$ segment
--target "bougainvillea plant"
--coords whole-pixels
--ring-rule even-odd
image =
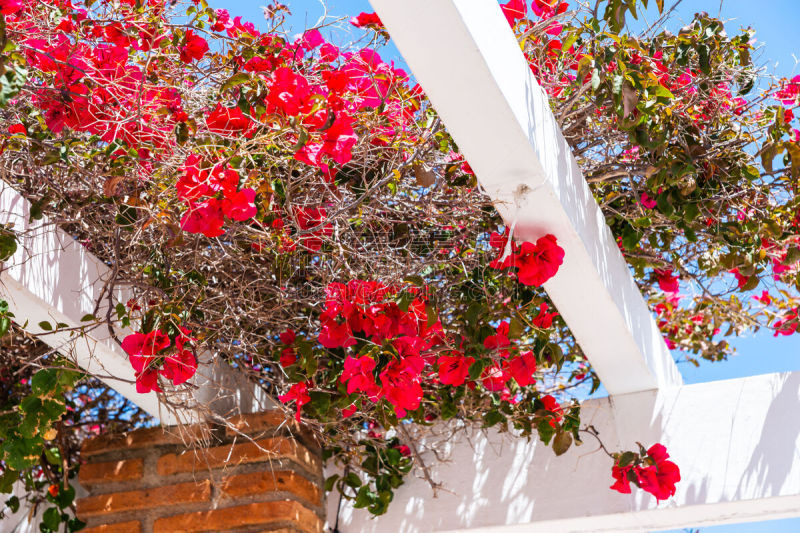
[[[290,35],[284,25],[287,6],[272,3],[263,29],[199,0],[0,0],[0,92],[3,178],[32,201],[34,217],[48,216],[114,269],[107,293],[123,288],[132,295],[103,316],[85,316],[87,329],[106,322],[132,332],[116,340],[129,355],[139,392],[172,399],[169,393],[189,388],[195,370],[212,359],[226,362],[278,399],[320,437],[326,457],[342,465],[347,473],[326,483],[374,514],[384,513],[402,479],[414,466],[425,469],[423,434],[432,423],[499,428],[538,438],[560,455],[581,438],[580,405],[572,398],[596,390],[599,381],[542,287],[565,260],[556,235],[543,235],[534,242],[515,242],[418,85],[382,53],[390,35],[375,14],[365,13]],[[635,2],[600,0],[592,8],[561,0],[511,1],[501,6],[624,253],[670,347],[688,361],[725,359],[731,351],[724,337],[766,327],[783,336],[797,333],[800,279],[800,219],[795,184],[800,174],[800,139],[794,115],[800,96],[800,80],[767,80],[751,62],[753,31],[728,36],[721,22],[703,13],[676,33],[664,30],[664,19],[638,35],[626,28],[626,17],[636,14]],[[631,482],[661,499],[671,496],[680,473],[659,444],[647,450],[611,454],[615,490],[625,491]],[[0,229],[0,262],[15,253],[14,228]],[[330,28],[338,24],[359,35],[357,45],[331,41]],[[5,480],[27,475],[29,462],[14,466],[2,455]],[[49,447],[46,420],[39,435],[29,450]],[[17,369],[53,366],[21,355]],[[17,446],[15,433],[3,434],[3,451]],[[35,387],[15,399],[52,393]],[[6,410],[24,413],[22,402]]]

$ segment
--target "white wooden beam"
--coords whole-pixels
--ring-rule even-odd
[[[548,99],[538,85],[496,0],[370,0],[397,46],[501,215],[519,239],[532,241],[550,232],[556,236],[566,255],[560,272],[544,286],[611,395],[681,384],[679,372],[613,238],[550,109]]]
[[[443,532],[521,533],[604,532],[647,531],[800,516],[800,377],[800,372],[772,374],[622,395],[583,402],[583,421],[594,426],[610,450],[636,449],[636,440],[647,446],[661,441],[682,471],[675,497],[658,505],[653,497],[634,487],[631,496],[611,491],[611,461],[591,438],[557,458],[549,447],[505,434],[476,432],[452,440],[445,463],[429,458],[432,480],[444,483],[436,498],[423,478],[411,476],[398,490],[386,514],[373,521],[366,511],[343,505],[339,525],[341,533],[373,533],[395,531],[404,533]],[[328,497],[328,520],[335,518],[338,498]]]
[[[140,394],[135,391],[133,370],[125,353],[113,339],[104,323],[83,335],[77,335],[67,328],[79,328],[88,325],[80,319],[94,312],[96,303],[112,273],[110,268],[69,235],[46,219],[30,221],[30,203],[6,183],[0,181],[0,224],[12,224],[19,237],[18,249],[14,256],[0,266],[0,298],[7,300],[18,324],[27,323],[26,329],[81,367],[93,374],[166,425],[195,421],[198,416],[197,408],[210,407],[213,412],[222,416],[256,411],[268,405],[268,400],[253,384],[244,382],[239,375],[207,353],[201,354],[198,372],[192,383],[197,387],[190,396],[180,395],[169,398],[186,404],[187,408],[173,412],[165,410],[155,393]],[[45,331],[38,324],[42,322],[63,323],[69,327],[52,332]],[[126,302],[127,296],[116,290],[112,303]],[[97,316],[103,317],[108,306],[103,298]],[[118,339],[133,331],[116,328]]]

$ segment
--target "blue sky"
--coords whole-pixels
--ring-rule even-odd
[[[800,69],[793,55],[800,57],[800,46],[797,39],[797,23],[800,19],[800,0],[722,0],[683,0],[675,12],[676,16],[670,26],[676,29],[691,20],[694,12],[705,11],[726,21],[726,29],[731,35],[743,27],[753,27],[762,50],[753,57],[757,63],[766,66],[769,74],[790,77],[800,73]],[[739,354],[728,361],[720,363],[702,363],[698,369],[688,364],[680,365],[686,383],[696,383],[765,373],[800,370],[800,335],[775,338],[766,330],[754,336],[732,340]],[[795,533],[800,531],[800,519],[785,520],[701,528],[703,533]],[[314,26],[322,12],[320,0],[282,0],[293,11],[288,21],[291,26],[291,34],[301,32],[305,28]],[[228,8],[232,16],[240,16],[263,28],[265,24],[261,8],[268,0],[210,0],[211,6]],[[367,0],[326,0],[329,16],[351,16],[372,9]],[[326,31],[337,44],[358,38],[360,33],[351,31],[347,22]],[[392,58],[392,49],[381,52],[385,58]],[[670,7],[674,1],[666,0],[665,4]],[[396,61],[402,62],[395,51]]]

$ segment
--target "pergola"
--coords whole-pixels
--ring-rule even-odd
[[[411,476],[399,490],[387,514],[373,521],[365,512],[343,507],[338,529],[343,533],[374,531],[497,531],[639,531],[800,515],[800,373],[772,374],[698,385],[685,385],[549,107],[495,0],[370,0],[399,49],[514,235],[532,241],[546,233],[556,234],[567,255],[560,272],[544,286],[607,389],[610,397],[583,402],[582,421],[595,427],[610,448],[632,449],[636,442],[666,444],[683,477],[674,499],[660,503],[642,491],[627,496],[610,491],[609,460],[591,441],[558,457],[541,445],[501,434],[476,432],[470,438],[450,443],[450,461],[431,465],[432,476],[444,486],[434,499],[429,483]],[[105,376],[109,385],[168,425],[197,418],[192,406],[175,416],[161,412],[156,394],[137,394],[133,386],[133,369],[104,326],[79,337],[69,330],[81,327],[86,314],[104,314],[126,296],[104,292],[113,270],[48,220],[30,221],[30,204],[9,186],[0,189],[0,223],[13,223],[22,236],[21,245],[0,278],[0,292],[25,328],[96,375]],[[217,415],[262,410],[269,404],[222,366],[202,364],[197,379],[196,405],[209,405]],[[328,520],[337,515],[338,498],[329,498]],[[41,323],[62,324],[57,332],[48,332]]]

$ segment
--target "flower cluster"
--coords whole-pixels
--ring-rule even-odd
[[[187,382],[197,371],[197,361],[190,344],[196,341],[188,329],[180,328],[179,333],[172,339],[164,332],[157,329],[146,333],[136,332],[125,337],[122,342],[122,347],[129,356],[130,362],[135,371],[136,389],[138,393],[147,393],[151,391],[162,392],[158,382],[158,374],[172,381],[173,386]]]
[[[633,452],[625,452],[621,454],[615,454],[615,463],[611,470],[615,482],[610,488],[621,493],[631,493],[630,482],[655,496],[657,500],[665,500],[675,494],[676,489],[675,484],[681,480],[679,467],[673,462],[668,460],[669,456],[664,445],[656,443],[645,451],[642,447],[638,454]]]
[[[494,248],[499,250],[500,256],[490,263],[491,267],[499,269],[514,268],[518,269],[517,275],[520,282],[525,285],[534,286],[540,286],[555,275],[563,262],[564,251],[557,243],[556,237],[550,234],[544,236],[538,239],[535,244],[526,241],[519,245],[515,242],[510,242],[510,253],[505,253],[508,246],[508,237],[504,234],[493,232],[490,238],[490,245]]]

